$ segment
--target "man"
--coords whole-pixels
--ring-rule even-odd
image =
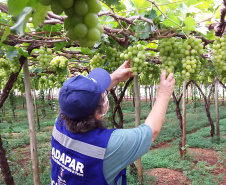
[[[157,97],[154,106],[145,121],[145,123],[134,129],[105,129],[102,122],[102,117],[106,114],[108,107],[107,91],[119,83],[124,81],[132,76],[129,60],[127,61],[111,74],[102,69],[97,68],[90,72],[88,76],[84,77],[80,75],[72,78],[66,81],[60,91],[59,96],[59,101],[61,112],[57,120],[53,131],[52,140],[52,152],[51,161],[52,165],[51,174],[51,185],[103,185],[126,184],[126,173],[125,168],[130,164],[139,158],[147,152],[159,133],[163,124],[169,100],[174,89],[175,81],[171,72],[166,79],[166,71],[163,71],[160,78],[160,83],[157,92]]]

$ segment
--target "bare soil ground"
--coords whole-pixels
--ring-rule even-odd
[[[191,148],[187,150],[188,154],[192,156],[196,159],[194,165],[191,167],[194,168],[198,161],[206,161],[209,165],[210,166],[217,164],[215,168],[211,171],[214,176],[216,176],[220,174],[226,174],[226,168],[225,163],[226,165],[226,160],[219,162],[220,158],[216,151],[209,149]],[[191,183],[183,174],[183,172],[176,171],[171,169],[163,168],[155,168],[157,169],[147,170],[145,172],[146,174],[154,176],[157,180],[157,183],[154,185],[190,185]],[[156,146],[154,147],[156,148],[162,148],[169,147],[168,143],[163,143]],[[226,176],[224,176],[223,182],[219,182],[219,185],[226,185]]]

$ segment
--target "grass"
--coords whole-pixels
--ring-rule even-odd
[[[170,101],[165,118],[165,122],[159,135],[153,145],[163,142],[169,142],[170,147],[159,149],[151,150],[142,157],[142,165],[144,170],[162,167],[182,171],[192,182],[192,184],[207,184],[211,185],[213,177],[208,168],[208,164],[199,161],[194,169],[190,170],[195,160],[190,156],[188,154],[184,160],[180,158],[180,154],[178,148],[178,144],[180,140],[180,131],[179,122],[176,116],[175,110],[176,108],[174,103]],[[30,153],[28,145],[30,142],[26,108],[22,109],[22,99],[19,98],[17,103],[20,105],[16,111],[16,120],[12,120],[12,114],[9,109],[5,109],[7,113],[0,124],[0,132],[2,136],[4,147],[7,152],[7,158],[10,164],[10,167],[14,177],[15,184],[23,184],[28,185],[33,184],[33,178],[31,164],[28,160],[24,165],[22,161],[27,161],[27,157]],[[204,148],[216,150],[220,156],[219,163],[223,163],[225,159],[226,138],[224,137],[219,138],[215,137],[210,137],[210,129],[208,120],[206,114],[204,104],[199,103],[195,110],[193,104],[186,105],[187,138],[186,142],[189,148],[195,147],[198,148]],[[50,105],[46,105],[46,117],[40,116],[40,131],[36,128],[37,132],[38,154],[39,158],[40,178],[41,184],[50,184],[50,144],[52,129],[58,112],[50,109]],[[131,101],[122,101],[122,107],[124,119],[124,128],[132,128],[135,124],[135,110]],[[221,136],[226,136],[226,106],[219,106],[220,116],[220,131]],[[144,123],[145,120],[150,111],[150,105],[144,101],[141,102],[141,123]],[[139,184],[137,176],[133,176],[129,174],[129,167],[127,173],[128,178],[126,182],[130,185]],[[149,181],[155,184],[156,180],[153,176],[144,175],[144,184],[148,184]],[[211,106],[210,111],[213,121],[215,121],[215,107]],[[42,104],[38,100],[39,110],[39,115],[41,115],[41,108]],[[13,133],[19,133],[19,136],[13,136]],[[0,184],[4,183],[0,179]],[[202,175],[203,179],[198,178]],[[4,106],[7,108],[7,102]],[[219,179],[222,178],[219,174]]]

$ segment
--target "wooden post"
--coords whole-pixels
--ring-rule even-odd
[[[183,112],[183,118],[182,120],[183,130],[182,134],[183,132],[182,141],[182,147],[185,147],[186,143],[186,80],[184,80],[183,85],[183,102],[182,106]],[[183,159],[185,156],[186,151],[184,148],[182,155],[183,153]]]
[[[216,127],[217,137],[221,136],[220,135],[219,120],[219,112],[218,97],[218,93],[219,89],[218,88],[219,81],[218,78],[215,84],[215,101],[216,115]]]
[[[36,97],[35,87],[33,90],[34,98],[34,106],[36,114],[37,122],[39,132],[40,130],[40,126],[39,117],[37,104]]]
[[[141,112],[140,107],[141,109],[140,100],[140,86],[138,80],[138,76],[135,76],[134,79],[134,85],[135,101],[135,125],[137,128],[140,124],[140,110]],[[139,182],[143,182],[143,177],[142,168],[141,159],[140,157],[137,161],[137,165],[138,173]]]
[[[32,162],[33,178],[34,185],[40,185],[39,171],[39,167],[37,151],[37,147],[36,132],[35,125],[34,110],[32,98],[31,93],[30,76],[28,66],[28,62],[27,59],[23,66],[24,78],[25,87],[26,99],[27,109],[29,126],[30,142],[31,158]]]
[[[155,80],[154,82],[152,96],[152,109],[154,105],[155,95],[155,88],[156,90],[155,84]]]

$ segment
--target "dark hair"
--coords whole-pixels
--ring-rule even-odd
[[[101,95],[101,97],[97,105],[92,113],[83,119],[78,121],[77,120],[73,120],[69,117],[66,115],[62,113],[60,113],[59,118],[59,122],[64,121],[65,125],[66,123],[66,127],[70,132],[77,133],[85,133],[93,130],[97,128],[102,128],[103,126],[103,121],[101,120],[96,119],[95,114],[97,113],[101,114],[103,110],[103,105],[104,97],[103,99]]]

